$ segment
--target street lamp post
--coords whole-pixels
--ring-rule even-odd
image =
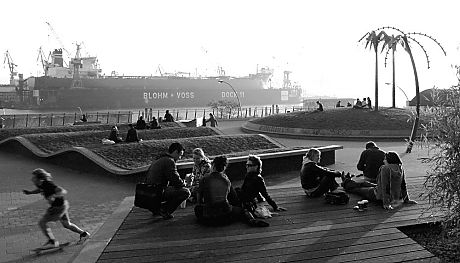
[[[235,90],[231,84],[223,80],[218,80],[219,83],[224,83],[228,85],[232,90],[235,94],[238,102],[238,107],[241,112],[241,105],[240,100],[238,94]]]
[[[406,97],[406,101],[409,101],[409,99],[407,95],[403,89],[397,85],[395,85],[404,95]],[[393,85],[393,83],[387,82],[384,84],[389,85]]]

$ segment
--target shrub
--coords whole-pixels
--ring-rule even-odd
[[[447,90],[442,91],[442,96],[435,90],[433,98],[436,106],[432,108],[431,120],[426,124],[422,126],[425,131],[424,140],[427,146],[430,150],[430,156],[424,161],[430,163],[430,169],[427,173],[427,177],[424,184],[427,190],[423,195],[429,200],[429,210],[435,210],[440,209],[443,213],[444,217],[443,221],[445,228],[451,234],[460,235],[460,129],[460,85],[456,85]]]

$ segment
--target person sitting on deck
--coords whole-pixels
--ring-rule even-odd
[[[118,126],[113,126],[112,128],[108,139],[114,141],[115,143],[119,143],[123,141],[121,137],[120,136],[119,131],[117,127]]]
[[[204,176],[200,181],[197,193],[197,204],[194,209],[198,222],[207,225],[213,225],[215,226],[228,224],[238,220],[244,221],[251,226],[258,227],[265,227],[269,224],[263,221],[255,219],[251,213],[243,209],[236,193],[232,186],[230,181],[224,171],[227,165],[227,158],[224,156],[217,156],[212,162],[211,169],[211,173]]]
[[[169,110],[166,110],[166,112],[163,119],[165,123],[166,122],[173,122],[175,121],[173,116],[170,114]]]
[[[197,191],[199,187],[199,183],[202,178],[207,174],[211,173],[211,162],[208,157],[204,154],[204,151],[200,148],[195,148],[192,152],[193,156],[193,160],[194,164],[192,169],[193,179],[192,185],[190,189],[191,191],[191,195],[190,200],[195,203],[196,199]]]
[[[277,205],[275,201],[268,194],[264,179],[261,175],[262,169],[262,161],[258,156],[254,155],[249,155],[246,162],[246,168],[247,172],[244,179],[241,189],[237,189],[238,196],[242,203],[243,208],[249,213],[254,214],[257,204],[258,199],[260,199],[259,194],[266,200],[268,204],[272,206],[273,211],[286,211],[286,209]]]
[[[146,123],[144,119],[143,120],[143,116],[140,116],[136,124],[136,127],[134,128],[139,129],[146,129]]]
[[[303,161],[302,166],[300,173],[301,185],[304,191],[308,197],[318,197],[322,196],[329,191],[331,192],[337,189],[339,185],[335,180],[335,177],[341,177],[341,172],[333,170],[319,165],[320,160],[321,156],[321,152],[315,148],[311,148],[306,154]]]
[[[133,126],[131,123],[127,125],[129,126],[129,128],[125,141],[126,142],[128,143],[133,142],[139,142],[140,140],[138,136],[138,132],[137,131]]]
[[[359,160],[357,164],[357,168],[359,171],[363,171],[363,174],[366,180],[375,184],[377,179],[376,179],[379,172],[380,167],[384,164],[383,161],[385,156],[385,152],[380,149],[373,141],[368,141],[365,146],[365,150],[361,154]]]
[[[386,153],[385,152],[384,165],[380,167],[379,173],[377,177],[377,184],[371,183],[367,181],[359,182],[352,180],[349,174],[342,174],[342,185],[345,191],[357,194],[369,201],[377,202],[383,205],[383,208],[390,210],[402,203],[407,204],[417,204],[417,202],[410,199],[407,191],[404,170],[402,166],[402,162],[399,156],[396,152],[390,151]]]

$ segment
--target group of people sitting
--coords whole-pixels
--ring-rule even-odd
[[[152,117],[151,121],[147,124],[143,117],[144,116],[140,116],[136,123],[135,128],[139,130],[146,129],[160,129],[161,127],[161,126],[156,118],[157,117]]]
[[[304,158],[300,174],[302,187],[308,197],[319,197],[328,192],[336,192],[339,185],[334,178],[341,178],[342,182],[341,185],[345,191],[356,194],[369,201],[378,203],[382,205],[384,209],[392,209],[402,203],[409,204],[416,204],[417,202],[410,199],[407,190],[404,170],[402,166],[402,162],[398,154],[395,151],[383,152],[374,142],[370,141],[366,144],[366,149],[362,152],[356,168],[363,172],[364,178],[353,180],[354,175],[348,173],[336,171],[319,165],[321,153],[318,149],[313,148],[309,150]]]
[[[254,213],[258,202],[263,197],[272,207],[274,211],[286,211],[283,207],[278,206],[268,193],[262,175],[262,162],[258,156],[251,155],[247,158],[246,165],[247,172],[241,188],[234,188],[225,172],[228,162],[226,156],[217,156],[211,162],[200,147],[193,150],[193,157],[194,165],[192,171],[193,177],[191,186],[187,187],[177,170],[176,161],[180,159],[184,152],[184,147],[179,143],[171,143],[167,153],[160,155],[149,167],[146,177],[146,183],[163,188],[163,201],[159,207],[150,209],[154,215],[159,215],[166,219],[173,219],[173,213],[183,201],[188,200],[196,205],[194,209],[198,222],[208,225],[224,225],[236,221],[243,221],[251,226],[260,227],[270,226],[268,222],[255,218]]]
[[[138,133],[133,124],[129,123],[131,124],[128,124],[129,129],[128,129],[126,137],[124,141],[124,142],[130,143],[131,142],[139,142],[143,139],[140,139]],[[115,125],[113,125],[108,140],[112,141],[115,143],[119,143],[123,142],[123,140],[120,134],[118,127]]]
[[[178,143],[172,143],[169,148],[167,153],[163,154],[153,161],[146,174],[146,183],[160,187],[163,191],[163,202],[150,210],[155,215],[159,215],[166,219],[173,219],[173,213],[184,200],[197,204],[194,209],[198,222],[208,225],[222,225],[237,221],[243,221],[251,226],[262,227],[269,226],[268,222],[256,218],[254,214],[259,202],[265,200],[272,207],[273,211],[285,211],[286,209],[279,206],[268,194],[264,179],[261,175],[262,169],[262,161],[257,155],[249,155],[246,161],[246,174],[241,188],[234,188],[231,182],[225,173],[228,162],[225,156],[215,157],[211,162],[200,147],[193,150],[193,160],[192,179],[189,185],[181,178],[177,170],[176,161],[180,159],[184,153],[184,147]],[[358,170],[363,171],[364,178],[360,180],[351,179],[355,176],[327,168],[320,165],[321,152],[315,148],[310,149],[305,155],[300,172],[301,185],[307,196],[312,198],[324,196],[325,193],[337,191],[339,185],[334,178],[341,178],[341,185],[345,191],[359,195],[369,201],[381,204],[384,209],[392,209],[402,203],[411,204],[418,203],[410,199],[407,190],[404,171],[401,160],[396,152],[390,151],[386,153],[378,148],[374,142],[368,142],[357,165]]]
[[[353,107],[353,108],[360,109],[367,108],[372,109],[372,103],[370,97],[366,97],[368,98],[363,98],[362,102],[358,97]]]

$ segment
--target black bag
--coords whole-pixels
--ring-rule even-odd
[[[346,204],[348,203],[350,198],[348,194],[346,192],[342,191],[336,191],[332,192],[327,192],[325,195],[325,199],[327,203],[332,204],[336,204],[341,205]]]
[[[152,210],[158,210],[161,205],[163,193],[163,189],[161,186],[148,184],[144,183],[137,183],[136,185],[134,205],[141,208]]]

